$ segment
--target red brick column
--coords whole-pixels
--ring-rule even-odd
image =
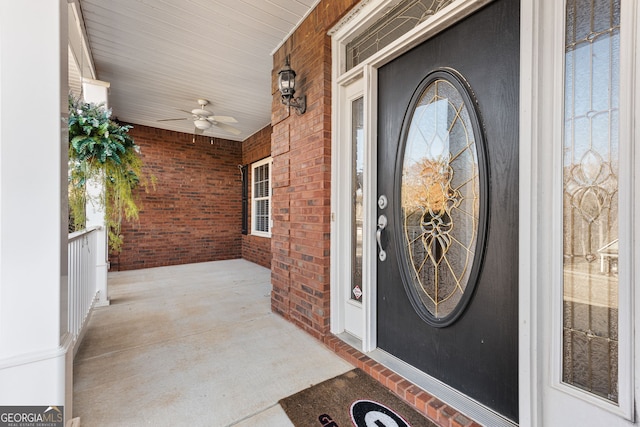
[[[323,338],[330,330],[330,235],[331,123],[331,58],[330,39],[327,32],[358,0],[323,0],[274,55],[273,84],[272,134],[273,180],[272,213],[274,221],[272,232],[272,309],[317,338]],[[296,74],[297,95],[307,95],[307,112],[298,116],[293,108],[290,112],[281,104],[277,84],[278,71],[284,66],[287,55]]]

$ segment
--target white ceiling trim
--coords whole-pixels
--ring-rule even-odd
[[[196,99],[203,98],[211,102],[206,109],[218,115],[235,117],[239,123],[233,125],[242,132],[237,136],[214,127],[205,132],[207,136],[242,141],[271,122],[273,53],[279,48],[318,4],[320,0],[69,0],[81,19],[77,27],[86,29],[87,45],[95,67],[95,74],[90,78],[111,83],[109,100],[114,116],[125,122],[187,133],[195,132],[189,111],[198,107]]]
[[[271,52],[272,57],[293,34],[299,27],[302,23],[315,8],[321,0],[315,0],[310,6],[306,13],[302,17],[298,22],[288,33],[280,42]]]

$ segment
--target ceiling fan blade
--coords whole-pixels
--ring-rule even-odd
[[[228,116],[220,116],[215,115],[207,117],[207,120],[223,123],[238,123],[236,119],[234,117]]]
[[[240,130],[233,127],[229,125],[222,123],[214,123],[213,125],[225,131],[235,135],[239,135],[241,132]]]
[[[158,122],[169,121],[173,121],[186,120],[189,118],[173,118],[169,119],[161,119],[157,120]]]

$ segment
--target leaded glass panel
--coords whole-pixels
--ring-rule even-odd
[[[563,176],[563,271],[563,363],[562,378],[564,382],[614,402],[618,402],[618,178],[619,161],[618,156],[619,42],[620,0],[567,0],[566,10],[565,93]]]
[[[405,143],[402,173],[401,204],[403,223],[403,261],[408,277],[410,293],[419,306],[427,310],[429,317],[436,323],[456,313],[463,302],[472,274],[474,263],[479,257],[477,247],[481,217],[480,207],[481,196],[480,169],[477,144],[477,121],[458,88],[445,78],[435,78],[426,86],[412,112]]]
[[[357,301],[362,301],[362,275],[363,223],[363,180],[364,158],[364,133],[363,120],[364,116],[363,107],[363,98],[358,98],[352,102],[352,133],[351,137],[352,151],[352,200],[353,204],[352,213],[352,278],[350,298]]]
[[[346,45],[346,69],[349,70],[362,62],[412,29],[425,20],[453,2],[455,0],[403,0],[377,21],[364,32]]]

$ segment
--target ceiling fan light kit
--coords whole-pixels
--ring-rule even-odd
[[[203,130],[209,129],[212,125],[208,120],[199,118],[199,119],[194,120],[194,124],[196,127],[197,128]]]

